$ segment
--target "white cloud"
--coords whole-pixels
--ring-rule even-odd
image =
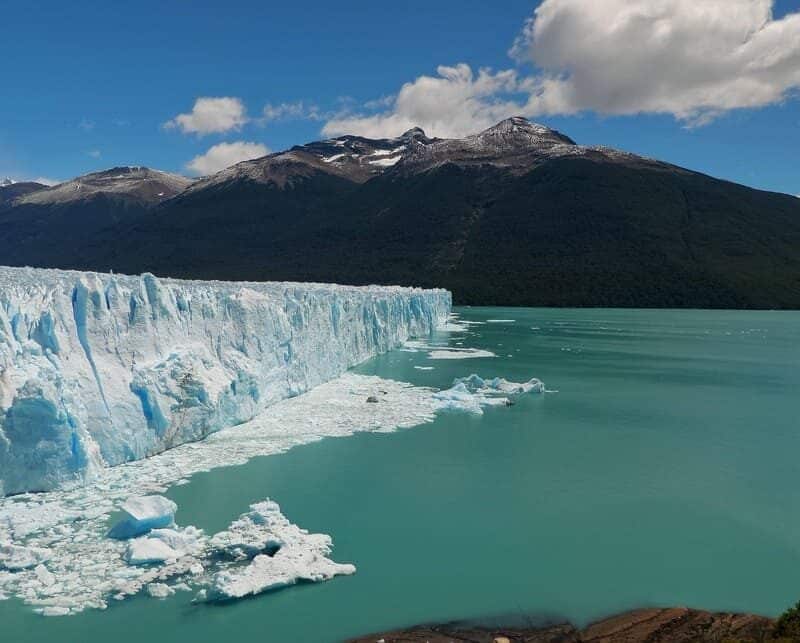
[[[348,133],[374,137],[396,136],[415,126],[422,127],[430,136],[449,137],[464,136],[486,128],[505,118],[523,113],[526,100],[519,101],[518,95],[526,86],[513,69],[495,72],[483,68],[475,75],[468,64],[461,63],[454,66],[438,66],[436,76],[421,76],[412,82],[404,84],[396,96],[382,99],[377,105],[389,105],[389,109],[375,114],[358,114],[335,117],[327,122],[323,128],[323,135],[332,136]]]
[[[199,135],[226,132],[240,129],[248,120],[245,107],[241,100],[235,97],[201,97],[196,99],[195,103],[191,112],[178,115],[163,125],[168,129],[178,128],[184,133],[195,133]]]
[[[87,155],[93,158],[98,159],[102,156],[101,151],[97,149],[92,149],[87,152]]]
[[[322,132],[329,136],[349,133],[375,137],[396,136],[412,126],[421,126],[430,136],[455,137],[475,133],[513,114],[531,117],[592,111],[605,114],[667,113],[691,125],[702,125],[733,108],[756,108],[779,102],[800,88],[800,11],[777,20],[772,16],[773,0],[543,0],[516,40],[510,52],[517,61],[533,63],[535,69],[527,77],[512,69],[497,71],[482,69],[475,75],[467,64],[438,67],[436,76],[422,76],[402,86],[398,94],[368,102],[360,112],[328,116]]]
[[[302,101],[296,101],[294,102],[285,102],[275,105],[267,103],[263,109],[262,123],[279,120],[299,119],[318,120],[322,118],[319,108],[315,104]]]
[[[542,74],[530,82],[532,95],[525,111],[531,114],[568,114],[588,110],[609,114],[666,113],[693,124],[705,123],[722,113],[737,108],[755,108],[781,101],[791,90],[800,87],[800,13],[794,13],[777,20],[772,16],[773,0],[544,0],[518,37],[511,52],[514,57],[532,62]]]
[[[196,156],[186,165],[187,169],[196,174],[201,175],[212,174],[239,162],[268,155],[269,149],[264,145],[259,143],[239,141],[229,143],[225,142],[212,146],[206,153]]]
[[[86,132],[91,131],[95,128],[95,122],[89,119],[83,118],[78,124],[79,128]]]

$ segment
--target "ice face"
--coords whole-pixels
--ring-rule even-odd
[[[36,269],[0,268],[0,495],[49,490],[95,478],[104,467],[140,459],[247,421],[278,400],[298,395],[343,373],[346,369],[374,355],[396,348],[411,337],[424,337],[447,319],[452,299],[447,291],[390,287],[347,287],[321,284],[201,282],[160,279],[148,274],[137,277]]]

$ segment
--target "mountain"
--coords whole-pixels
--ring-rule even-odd
[[[3,198],[3,190],[11,190],[25,184],[15,184],[0,190],[0,263],[7,265],[30,265],[46,267],[71,264],[77,258],[86,256],[87,262],[101,250],[94,244],[102,239],[114,239],[121,227],[130,221],[144,216],[151,208],[185,190],[193,181],[184,177],[142,167],[117,167],[108,170],[85,175],[51,187],[40,186],[35,189],[24,190],[8,199]]]
[[[32,192],[48,187],[43,184],[35,182],[17,182],[7,178],[0,180],[0,208],[3,205]]]
[[[666,163],[603,147],[584,147],[555,130],[514,117],[464,139],[434,139],[416,127],[397,138],[375,140],[349,135],[312,143],[236,165],[123,217],[109,206],[103,218],[82,216],[79,239],[54,249],[50,232],[27,244],[5,232],[8,217],[19,219],[23,198],[0,210],[0,255],[5,263],[102,270],[214,279],[334,281],[353,284],[390,283],[451,288],[456,303],[521,305],[770,308],[800,308],[800,198],[750,189]]]

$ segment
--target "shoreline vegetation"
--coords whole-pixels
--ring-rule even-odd
[[[422,625],[389,632],[380,632],[352,639],[349,643],[616,643],[640,643],[651,642],[674,643],[689,641],[700,641],[712,643],[795,642],[800,640],[800,602],[777,619],[746,613],[712,612],[681,607],[639,609],[607,617],[580,629],[568,622],[536,623],[532,618],[529,623],[508,627],[478,624],[464,621],[438,625]]]

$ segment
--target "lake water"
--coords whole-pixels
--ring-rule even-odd
[[[245,465],[199,474],[167,494],[179,504],[178,520],[213,532],[224,528],[251,503],[272,496],[294,523],[334,537],[333,560],[356,563],[358,573],[316,585],[305,585],[222,606],[192,605],[184,592],[163,601],[143,597],[69,618],[42,618],[15,600],[0,602],[2,641],[133,642],[148,638],[184,642],[232,640],[327,642],[390,627],[463,618],[513,620],[565,618],[580,624],[612,612],[647,605],[676,605],[777,614],[800,596],[800,314],[778,312],[645,311],[467,308],[458,311],[464,320],[510,319],[514,322],[471,325],[467,333],[440,334],[436,340],[494,351],[498,357],[463,360],[429,360],[426,352],[394,352],[365,363],[356,371],[431,386],[448,387],[454,377],[475,373],[521,381],[536,375],[557,393],[523,396],[514,407],[488,409],[484,415],[442,414],[434,423],[390,434],[363,434],[301,446],[281,455],[258,458]]]

